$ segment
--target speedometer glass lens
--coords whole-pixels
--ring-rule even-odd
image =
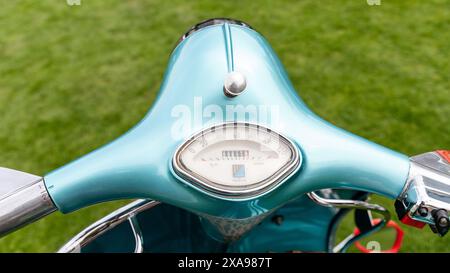
[[[294,171],[299,166],[301,159],[296,146],[286,138],[265,127],[246,123],[226,123],[221,125],[210,127],[197,134],[181,145],[174,155],[173,164],[175,172],[191,184],[217,196],[222,196],[232,198],[246,198],[262,194],[275,187]]]

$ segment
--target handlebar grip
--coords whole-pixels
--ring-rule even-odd
[[[25,225],[35,221],[47,215],[56,210],[56,208],[48,194],[43,178],[22,172],[4,168],[0,168],[0,237],[5,235]]]

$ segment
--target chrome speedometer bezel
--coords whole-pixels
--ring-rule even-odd
[[[189,138],[177,148],[172,159],[172,166],[175,173],[181,181],[212,196],[223,199],[232,200],[244,200],[258,197],[271,191],[280,185],[298,170],[302,161],[302,156],[299,147],[286,137],[279,133],[267,127],[262,125],[244,122],[226,122],[220,124],[208,127],[195,134]],[[255,184],[250,187],[247,186],[243,187],[237,186],[229,187],[221,185],[209,180],[202,176],[189,170],[180,159],[182,152],[190,146],[194,142],[204,135],[213,131],[217,128],[222,126],[224,127],[233,126],[234,129],[237,126],[251,127],[258,130],[264,130],[269,133],[277,136],[291,151],[292,155],[289,162],[276,172],[262,181]]]

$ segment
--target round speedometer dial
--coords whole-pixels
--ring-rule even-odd
[[[174,170],[189,183],[216,195],[230,198],[246,198],[261,194],[273,188],[300,166],[300,154],[294,144],[286,138],[265,127],[246,123],[226,123],[221,125],[211,127],[197,134],[181,145],[174,155],[173,162]]]

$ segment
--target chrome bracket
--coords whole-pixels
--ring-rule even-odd
[[[79,253],[83,247],[84,247],[106,232],[112,229],[122,223],[128,221],[131,227],[135,241],[135,246],[134,253],[142,253],[144,250],[144,239],[137,217],[136,217],[139,213],[155,207],[161,203],[157,201],[140,199],[129,204],[115,211],[94,223],[79,233],[58,250],[58,253]]]
[[[378,213],[382,215],[383,219],[379,223],[375,225],[369,230],[361,233],[357,235],[352,234],[346,237],[346,238],[333,248],[333,252],[345,252],[353,243],[374,232],[379,230],[384,227],[391,218],[390,212],[382,206],[377,204],[372,204],[365,201],[356,200],[334,199],[328,198],[324,198],[320,196],[315,192],[311,192],[306,194],[312,201],[321,206],[337,208],[356,209],[366,210]]]

